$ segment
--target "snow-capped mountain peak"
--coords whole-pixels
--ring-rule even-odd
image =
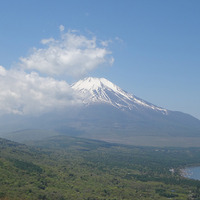
[[[162,112],[163,114],[167,114],[167,110],[156,106],[141,99],[136,97],[133,95],[126,92],[116,85],[104,78],[97,78],[89,77],[79,81],[72,85],[72,88],[78,92],[83,95],[83,101],[85,104],[100,103],[104,103],[109,104],[117,108],[122,110],[126,109],[130,110],[137,109],[145,109],[143,108],[151,109]]]
[[[92,90],[97,90],[101,88],[107,88],[105,87],[112,89],[113,91],[117,91],[118,87],[111,82],[104,78],[97,78],[90,77],[86,78],[82,80],[80,80],[76,83],[72,85],[72,89],[73,88],[77,90],[83,90],[83,89],[91,91]]]

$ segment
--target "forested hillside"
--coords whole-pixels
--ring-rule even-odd
[[[199,158],[200,149],[196,148],[162,148],[138,147],[121,145],[64,136],[50,137],[50,139],[24,145],[12,142],[4,139],[0,139],[0,199],[5,200],[18,200],[27,199],[36,200],[41,199],[46,200],[83,199],[88,200],[113,199],[170,199],[200,199],[199,194],[200,182],[183,178],[179,175],[179,169],[185,166],[192,165],[200,163],[200,156]],[[174,169],[173,173],[170,169]]]

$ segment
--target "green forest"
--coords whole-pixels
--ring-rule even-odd
[[[4,139],[0,139],[0,200],[7,200],[74,200],[119,200],[124,199],[128,200],[139,199],[149,199],[160,200],[164,199],[185,200],[200,199],[200,181],[192,180],[182,177],[179,170],[188,166],[200,165],[200,148],[162,148],[131,146],[114,144],[93,140],[84,139],[66,136],[57,136],[44,140],[22,144],[17,143]]]

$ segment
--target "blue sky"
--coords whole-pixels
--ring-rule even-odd
[[[10,70],[18,68],[22,66],[25,71],[37,70],[41,77],[52,77],[56,80],[64,80],[69,84],[83,77],[88,76],[105,77],[125,90],[156,105],[164,107],[171,110],[177,110],[188,113],[200,119],[200,18],[200,1],[196,0],[150,0],[103,0],[99,1],[89,0],[45,0],[41,1],[37,0],[8,0],[0,2],[0,65],[10,73]],[[39,70],[32,66],[28,67],[24,66],[32,59],[33,51],[33,46],[38,56],[38,50],[48,48],[40,41],[50,38],[59,41],[63,34],[69,32],[70,29],[71,36],[83,36],[87,42],[95,38],[97,48],[92,50],[105,50],[101,61],[95,61],[95,66],[92,66],[92,70],[82,69],[85,72],[74,77],[75,72],[68,69],[66,73],[62,70],[59,76],[49,72],[45,74],[44,71]],[[13,72],[9,81],[15,76]],[[107,45],[101,45],[103,40]],[[61,31],[61,24],[65,29]],[[17,77],[22,77],[18,73]],[[110,62],[114,59],[113,63]]]

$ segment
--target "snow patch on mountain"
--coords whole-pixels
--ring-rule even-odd
[[[158,107],[139,98],[133,95],[126,92],[111,82],[104,78],[97,78],[89,77],[79,81],[72,85],[72,88],[80,94],[82,95],[84,104],[100,103],[104,103],[109,104],[119,109],[125,110],[126,109],[132,110],[135,109],[145,109],[145,108],[154,110],[166,114],[168,113],[166,109],[159,107]]]

